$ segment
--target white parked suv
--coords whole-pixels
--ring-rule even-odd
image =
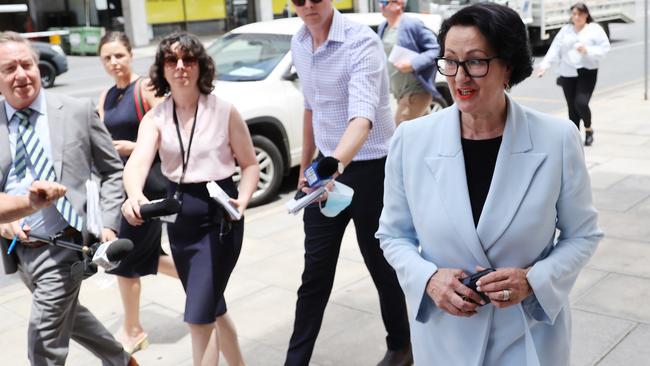
[[[267,202],[275,197],[283,178],[292,167],[299,165],[301,156],[302,139],[303,97],[297,75],[292,68],[290,45],[292,35],[298,31],[303,22],[298,18],[288,18],[262,22],[253,23],[239,27],[219,38],[208,47],[208,52],[214,59],[217,71],[216,94],[233,103],[242,115],[248,126],[251,133],[261,171],[258,189],[253,196],[251,204],[258,205]],[[385,18],[379,13],[366,13],[364,14],[344,14],[355,21],[371,26],[374,30]],[[436,85],[445,100],[435,100],[432,106],[432,110],[443,108],[452,103],[446,82],[437,74]],[[422,14],[409,14],[419,18],[436,33],[442,20],[438,15]]]

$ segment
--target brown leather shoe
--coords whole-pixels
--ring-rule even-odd
[[[136,360],[133,356],[131,356],[128,362],[127,366],[139,366],[139,365]]]
[[[383,358],[376,366],[409,366],[413,364],[413,358],[412,351],[410,345],[402,350],[387,350]]]

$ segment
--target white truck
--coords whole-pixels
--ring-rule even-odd
[[[492,2],[503,4],[515,9],[521,16],[527,27],[532,47],[548,46],[561,27],[570,21],[570,7],[579,0],[492,0]],[[601,24],[609,37],[609,23],[630,23],[634,21],[636,0],[587,0],[586,3],[594,20]],[[462,7],[478,2],[478,0],[431,0],[430,12],[439,14],[445,19]]]

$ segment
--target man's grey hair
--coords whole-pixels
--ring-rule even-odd
[[[25,45],[31,52],[36,63],[38,63],[39,57],[39,52],[35,49],[30,41],[20,35],[19,33],[11,31],[0,32],[0,46],[9,43],[16,43]]]

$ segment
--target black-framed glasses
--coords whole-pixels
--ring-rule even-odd
[[[436,65],[438,70],[442,75],[452,77],[457,75],[458,69],[462,66],[466,75],[475,78],[485,77],[489,71],[490,61],[500,57],[498,56],[492,56],[494,57],[475,59],[470,59],[463,61],[454,60],[445,58],[436,58]]]
[[[384,7],[388,6],[391,3],[399,3],[399,0],[379,0],[379,5],[380,5]]]
[[[304,6],[306,2],[306,0],[291,0],[294,5],[300,7]],[[321,2],[323,0],[310,0],[312,3],[317,4]]]

